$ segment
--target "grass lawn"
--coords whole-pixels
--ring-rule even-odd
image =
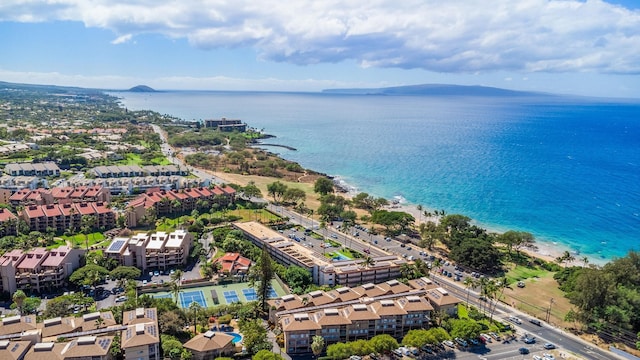
[[[524,280],[525,288],[519,288],[515,286],[505,290],[502,301],[515,307],[533,316],[544,320],[546,317],[546,313],[552,299],[550,322],[561,327],[572,326],[572,324],[564,322],[564,317],[569,310],[573,307],[564,296],[564,294],[558,287],[557,281],[553,277],[553,273],[545,271],[536,278],[532,277]]]
[[[458,303],[458,317],[461,319],[468,319],[469,317],[468,310],[464,304],[460,303],[459,305]]]
[[[85,236],[84,234],[78,234],[73,236],[62,236],[61,238],[66,241],[70,241],[73,246],[78,246],[82,248],[86,247]],[[88,247],[94,246],[106,240],[103,234],[98,232],[88,234]]]
[[[511,284],[528,279],[537,278],[545,276],[549,272],[546,270],[537,267],[533,268],[533,267],[522,266],[518,265],[510,270],[506,275],[509,284]]]
[[[48,246],[47,249],[48,250],[55,249],[61,246],[66,245],[66,241],[64,238],[60,237],[56,237],[54,238],[54,242],[53,244]]]

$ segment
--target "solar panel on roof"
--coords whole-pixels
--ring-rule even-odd
[[[31,317],[25,317],[24,320],[25,323],[31,323],[32,320]]]
[[[107,251],[118,251],[122,246],[125,242],[125,240],[117,240],[112,242]]]
[[[12,347],[11,352],[15,352],[20,346],[20,344],[16,344]]]

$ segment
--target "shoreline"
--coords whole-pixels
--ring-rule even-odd
[[[519,251],[526,253],[531,256],[550,262],[555,262],[555,259],[561,256],[564,251],[568,251],[577,258],[567,266],[581,266],[585,264],[581,259],[585,256],[576,255],[573,250],[560,244],[540,240],[536,239],[535,245],[537,249],[528,248],[524,248]],[[411,214],[416,220],[416,224],[422,222],[433,221],[437,223],[439,218],[434,216],[426,218],[416,208],[417,204],[410,203],[401,197],[396,197],[388,201],[397,200],[397,203],[391,204],[386,207],[387,210],[396,211],[402,211]],[[344,196],[349,199],[363,191],[360,189],[348,183],[339,175],[328,176],[337,186],[336,192]],[[231,178],[227,173],[205,170],[209,172],[222,180],[230,183],[237,182],[237,178],[247,178],[247,184],[249,182],[247,175],[235,174]],[[597,259],[587,256],[590,264],[602,266],[613,259],[606,259],[603,263],[602,259]],[[501,233],[501,231],[483,225],[472,219],[471,222],[486,229],[489,232]],[[434,209],[423,205],[426,210],[436,210]],[[280,179],[274,178],[267,178],[277,182]]]

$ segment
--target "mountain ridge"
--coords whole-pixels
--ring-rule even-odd
[[[535,95],[552,96],[551,94],[539,92],[521,91],[500,88],[475,85],[426,84],[421,84],[417,85],[412,85],[391,87],[369,88],[322,89],[322,93],[337,94],[370,95],[414,95],[449,96],[453,95],[462,96],[526,96]]]

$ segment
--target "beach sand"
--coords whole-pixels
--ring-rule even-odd
[[[537,241],[534,248],[525,248],[520,250],[529,255],[552,263],[566,251],[572,250],[553,243]],[[254,181],[259,187],[266,187],[266,184],[280,179],[255,176],[251,176],[229,173],[219,172],[215,172],[207,170],[207,172],[223,180],[224,182],[233,183],[243,186],[247,185],[250,181]],[[401,199],[400,202],[390,204],[385,209],[391,211],[401,211],[411,214],[416,220],[416,224],[430,221],[438,223],[440,217],[436,216],[424,217],[424,210],[431,212],[436,211],[423,205],[423,211],[419,211],[416,205],[404,203]],[[361,192],[356,189],[347,185],[338,179],[338,184],[345,192],[340,192],[341,195],[349,199]],[[307,195],[307,205],[311,207],[317,207],[319,202],[314,194]],[[582,257],[576,255],[576,260],[566,265],[568,266],[583,266]],[[589,259],[590,263],[595,263],[594,259]],[[487,228],[488,231],[498,232]],[[263,193],[267,194],[264,188]]]

